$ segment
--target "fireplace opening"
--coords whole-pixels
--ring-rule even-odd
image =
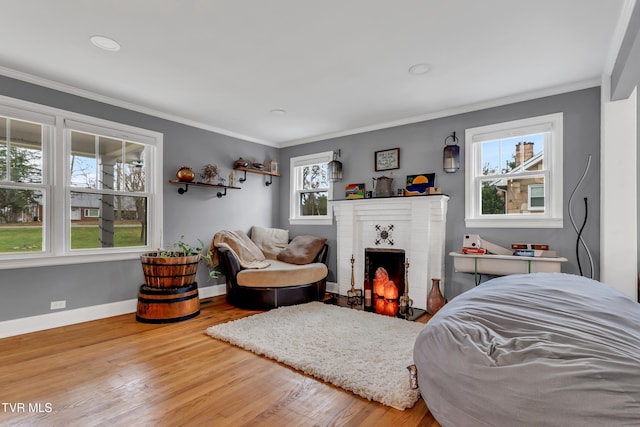
[[[404,270],[405,256],[405,250],[399,249],[365,248],[364,281],[365,307],[372,307],[376,313],[394,316],[398,313],[398,309],[399,297],[403,295],[405,290],[405,274]]]

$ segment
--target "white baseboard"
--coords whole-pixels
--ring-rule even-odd
[[[338,283],[334,282],[327,282],[326,285],[326,291],[332,293],[339,294],[339,287]]]
[[[137,299],[132,299],[117,302],[87,307],[16,319],[0,322],[0,338],[4,338],[73,324],[126,314],[137,312]],[[200,299],[226,294],[226,284],[222,284],[197,289]]]
[[[219,284],[211,286],[199,288],[199,295],[200,299],[212,297],[226,294],[226,284]]]

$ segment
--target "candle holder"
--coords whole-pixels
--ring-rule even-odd
[[[358,289],[355,288],[354,267],[355,259],[353,254],[350,261],[351,263],[351,289],[347,291],[348,304],[351,305],[361,304],[363,296],[362,288]]]
[[[403,295],[399,299],[399,311],[401,315],[406,316],[413,316],[413,300],[409,296],[409,285],[408,276],[409,264],[408,260],[404,262],[405,272],[405,284],[404,291]]]

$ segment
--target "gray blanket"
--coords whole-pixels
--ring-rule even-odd
[[[414,360],[417,366],[420,391],[433,415],[444,426],[640,426],[640,305],[607,285],[577,276],[557,273],[506,276],[489,281],[455,298],[432,318],[417,338],[414,350]]]

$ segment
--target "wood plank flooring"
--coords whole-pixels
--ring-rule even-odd
[[[412,409],[401,411],[367,400],[298,372],[278,363],[209,337],[204,333],[207,327],[257,313],[236,308],[226,303],[224,296],[203,300],[199,317],[178,323],[157,325],[136,322],[134,314],[120,316],[13,337],[0,339],[0,426],[30,425],[41,426],[435,426],[439,426],[421,398]],[[418,320],[426,323],[428,315]]]

